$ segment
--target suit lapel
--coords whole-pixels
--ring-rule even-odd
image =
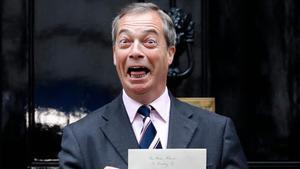
[[[132,127],[128,116],[124,106],[123,103],[121,95],[120,96],[107,106],[107,108],[103,114],[102,117],[106,122],[105,124],[100,127],[103,132],[107,137],[126,163],[128,163],[128,149],[136,149],[138,148],[138,144],[135,138],[136,138],[132,129]]]
[[[192,113],[187,110],[182,109],[182,103],[180,102],[176,99],[170,94],[171,101],[171,105],[170,114],[168,144],[168,148],[187,148],[188,145],[192,139],[193,136],[197,127],[197,123],[191,119],[192,115]]]
[[[138,149],[138,144],[131,126],[127,113],[123,104],[121,95],[111,103],[107,106],[101,118],[106,122],[99,127],[105,135],[110,141],[127,165],[128,163],[128,149]],[[198,124],[191,119],[193,113],[186,110],[182,109],[182,103],[177,100],[170,93],[171,103],[168,140],[168,148],[187,148],[194,134]]]

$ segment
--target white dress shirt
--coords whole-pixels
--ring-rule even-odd
[[[151,106],[150,105],[157,111],[152,111],[150,114],[150,118],[159,136],[163,150],[167,148],[168,134],[169,125],[170,105],[170,98],[168,94],[168,91],[167,86],[166,88],[162,95],[147,106]],[[129,118],[134,132],[137,140],[139,141],[141,136],[141,131],[143,127],[143,119],[142,115],[138,114],[137,111],[142,104],[134,100],[128,96],[124,90],[123,91],[122,98]]]

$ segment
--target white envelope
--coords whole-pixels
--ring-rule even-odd
[[[120,168],[116,168],[111,166],[105,166],[104,169],[118,169]]]
[[[206,149],[129,149],[128,152],[128,169],[185,169],[183,168],[192,169],[206,169]]]

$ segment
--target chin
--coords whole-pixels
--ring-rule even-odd
[[[146,91],[149,91],[149,87],[148,87],[144,85],[130,85],[132,86],[127,86],[127,91],[135,95],[142,95],[148,92]]]
[[[147,90],[145,89],[147,88],[143,88],[139,87],[140,88],[135,87],[137,88],[133,88],[129,90],[131,91],[135,94],[137,95],[141,95],[145,94]]]

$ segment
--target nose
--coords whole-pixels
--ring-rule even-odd
[[[144,54],[142,50],[142,47],[139,41],[137,40],[136,39],[133,43],[132,48],[131,48],[129,57],[133,59],[139,59],[144,58],[145,55]]]

